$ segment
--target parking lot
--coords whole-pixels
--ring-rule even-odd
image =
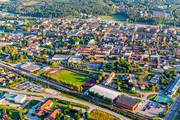
[[[34,92],[39,92],[44,91],[42,90],[46,87],[42,87],[44,86],[28,81],[26,81],[24,82],[19,84],[14,87],[14,89],[23,90],[28,90]]]
[[[135,112],[137,112],[145,115],[152,116],[156,116],[163,112],[165,110],[166,106],[158,103],[156,102],[150,101],[146,101],[141,104],[143,105],[141,105],[137,108]]]

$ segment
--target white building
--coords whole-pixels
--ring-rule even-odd
[[[27,97],[26,95],[13,93],[5,93],[4,97],[5,97],[6,100],[15,102],[16,103],[24,103],[26,101]]]
[[[112,90],[99,85],[95,85],[88,90],[91,92],[93,92],[105,97],[113,100],[119,96],[121,95],[121,93],[117,91]]]

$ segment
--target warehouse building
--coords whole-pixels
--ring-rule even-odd
[[[104,87],[99,85],[95,85],[88,90],[91,92],[93,92],[99,94],[101,96],[103,96],[112,100],[113,100],[119,96],[121,95],[121,93],[110,89]]]
[[[117,98],[115,102],[116,102],[116,104],[120,106],[131,110],[135,110],[138,106],[140,104],[140,100],[139,99],[135,99],[131,97],[127,96],[123,94]]]
[[[5,93],[4,96],[5,99],[9,101],[12,101],[16,103],[24,103],[26,101],[27,97],[28,96],[20,94],[12,93]]]

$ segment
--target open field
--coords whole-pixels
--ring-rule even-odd
[[[53,72],[53,75],[51,71],[45,74],[47,75],[51,78],[57,81],[60,81],[65,83],[70,84],[77,86],[81,86],[82,85],[90,80],[88,77],[84,76],[80,73],[72,72],[74,71],[62,70],[55,70],[57,71]]]
[[[28,6],[38,4],[38,2],[36,1],[31,1],[23,3],[24,6]]]
[[[98,110],[95,110],[91,112],[90,115],[91,119],[96,120],[120,120],[120,119],[112,115],[102,111]]]
[[[103,19],[101,20],[109,20],[120,21],[124,21],[125,22],[126,21],[126,17],[119,15],[112,15],[108,16],[98,16]]]

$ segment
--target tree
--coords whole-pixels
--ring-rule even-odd
[[[151,78],[151,76],[149,76],[148,75],[147,80],[150,80]]]
[[[96,83],[99,84],[100,82],[100,80],[96,80]]]
[[[19,42],[19,47],[22,47],[22,41]]]
[[[4,53],[3,52],[2,48],[1,50],[0,48],[0,54]]]
[[[50,54],[53,55],[56,53],[53,51],[51,51]]]
[[[120,61],[120,57],[118,55],[116,58],[118,62]]]
[[[113,100],[111,99],[110,98],[110,103],[113,104]]]
[[[99,81],[102,80],[102,76],[99,76],[99,80],[98,78]]]
[[[5,108],[3,108],[3,114],[6,114],[7,113],[7,109]]]
[[[86,70],[90,69],[88,68],[90,67],[86,66]]]
[[[106,74],[104,73],[106,72],[102,72],[102,77],[104,78]]]
[[[85,114],[86,119],[89,119],[90,117],[90,115],[88,111],[86,111]]]
[[[150,73],[146,70],[144,74],[146,75],[144,76],[146,76]]]
[[[161,84],[164,84],[165,83],[165,79],[162,77],[160,81]]]
[[[69,120],[71,119],[66,116],[64,116],[64,120]]]
[[[155,86],[152,86],[152,91],[155,91]]]
[[[21,111],[19,113],[20,120],[23,120],[23,115]]]
[[[8,73],[8,72],[7,68],[4,68],[4,72],[7,73]]]
[[[141,80],[140,76],[137,76],[137,79],[140,83],[141,81]]]
[[[46,49],[44,49],[43,54],[47,54],[48,50]]]
[[[176,76],[176,70],[173,70],[173,75]]]
[[[75,120],[80,120],[81,116],[79,113],[75,113],[74,116]]]
[[[64,114],[62,113],[60,113],[56,115],[56,119],[54,120],[61,120],[63,118]]]
[[[56,67],[58,65],[57,62],[53,62],[52,65],[54,67]]]

